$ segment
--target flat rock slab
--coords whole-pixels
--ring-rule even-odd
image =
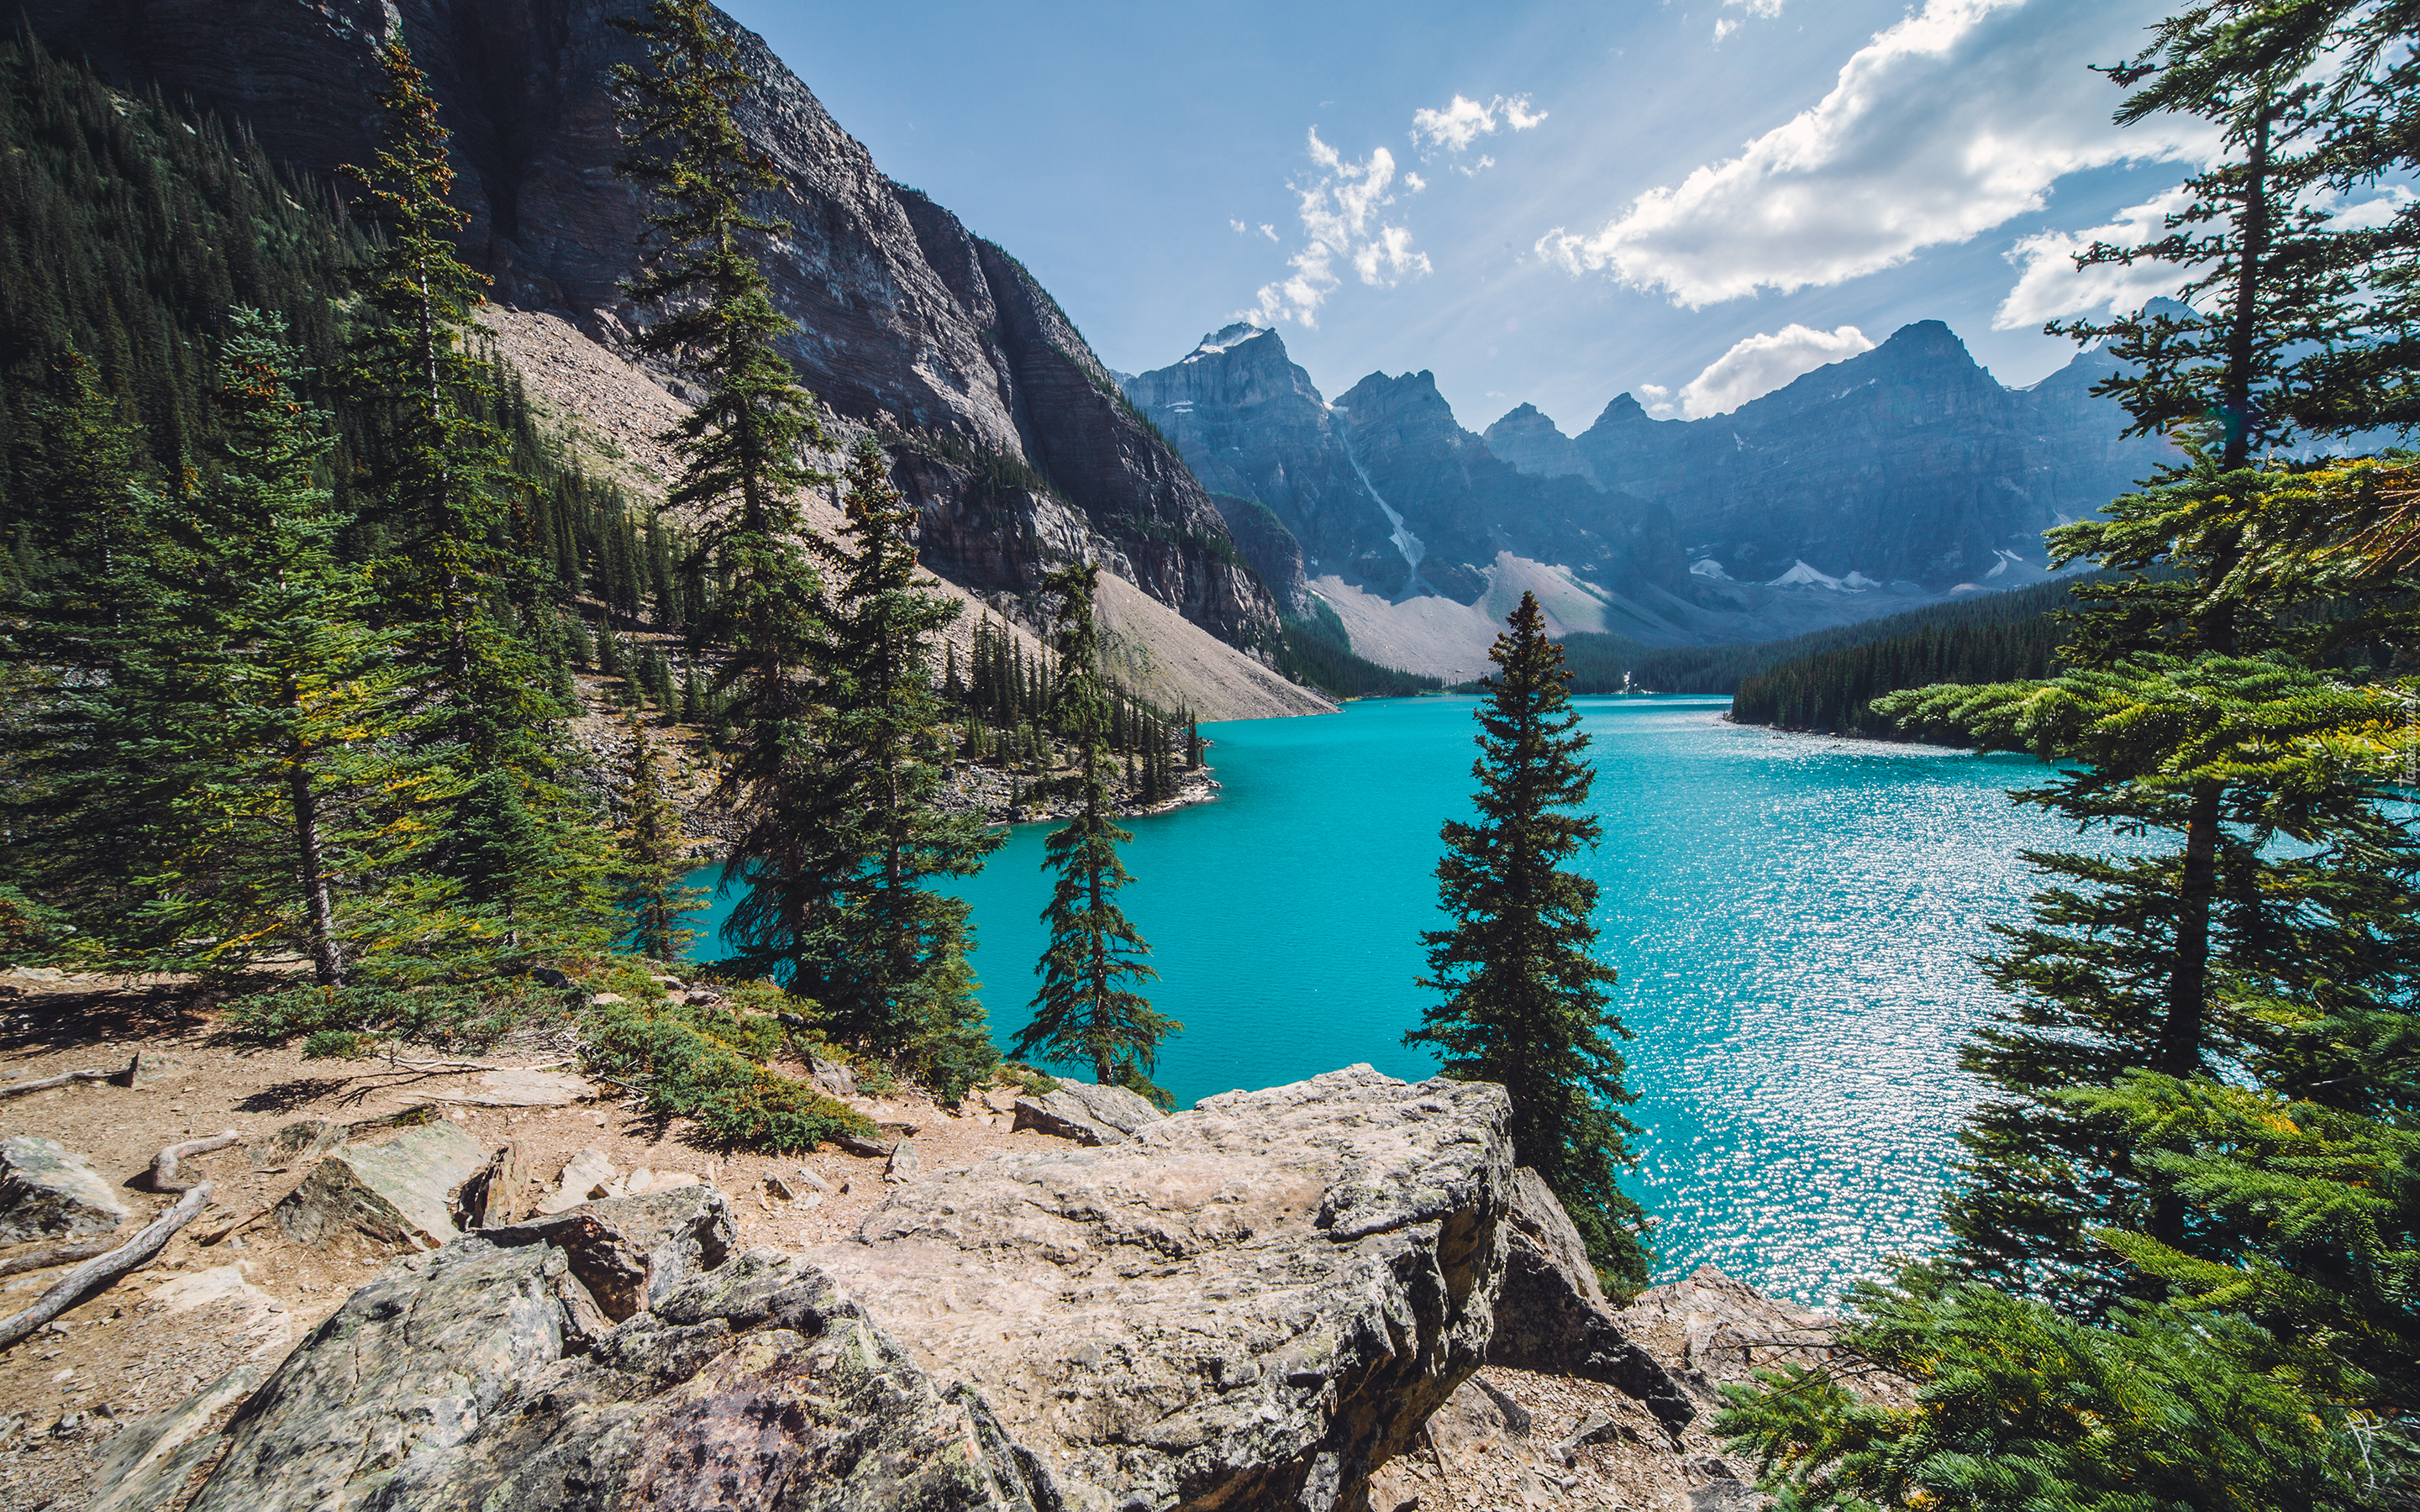
[[[309,1247],[322,1247],[349,1233],[384,1248],[433,1248],[458,1237],[452,1203],[458,1189],[486,1167],[491,1153],[452,1122],[437,1121],[411,1129],[380,1144],[347,1144],[329,1153],[274,1211],[280,1227],[290,1240]]]
[[[564,1106],[598,1096],[597,1085],[573,1073],[533,1071],[497,1071],[480,1073],[473,1088],[461,1092],[431,1094],[434,1101],[478,1106],[515,1107]]]
[[[859,1240],[808,1251],[935,1380],[983,1393],[1010,1434],[1047,1467],[1071,1512],[1184,1506],[1323,1511],[1361,1505],[1373,1466],[1409,1448],[1429,1413],[1477,1370],[1503,1268],[1512,1166],[1501,1088],[1443,1080],[1407,1085],[1361,1065],[1285,1088],[1209,1098],[1192,1112],[1140,1122],[1136,1136],[1096,1149],[1008,1150],[899,1186],[862,1224]]]
[[[0,1140],[0,1243],[110,1233],[129,1215],[129,1210],[85,1156],[69,1150],[57,1141],[35,1135],[16,1135]]]

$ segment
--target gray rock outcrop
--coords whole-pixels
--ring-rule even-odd
[[[383,1143],[343,1144],[328,1153],[274,1210],[281,1231],[297,1243],[317,1248],[345,1240],[387,1249],[434,1248],[458,1237],[456,1198],[461,1188],[485,1169],[491,1154],[454,1123],[441,1119],[406,1130]]]
[[[1643,1403],[1668,1429],[1677,1433],[1697,1414],[1688,1392],[1650,1352],[1625,1335],[1590,1266],[1581,1236],[1558,1199],[1536,1172],[1525,1166],[1514,1173],[1512,1199],[1508,1214],[1508,1262],[1488,1353],[1488,1363],[1544,1374],[1606,1381]]]
[[[1145,1507],[1360,1509],[1373,1467],[1408,1449],[1427,1415],[1478,1368],[1491,1328],[1512,1179],[1504,1092],[1490,1085],[1437,1081],[1406,1085],[1362,1065],[1268,1091],[1227,1093],[1143,1126],[1125,1144],[1061,1151],[1017,1149],[897,1188],[862,1224],[859,1240],[809,1252],[936,1380],[981,1391],[1008,1434],[1046,1466],[1074,1512]]]
[[[55,1140],[35,1135],[15,1135],[0,1140],[0,1242],[110,1233],[128,1216],[128,1209],[85,1156],[70,1151]]]
[[[1213,1098],[1115,1148],[1013,1151],[903,1184],[864,1223],[861,1242],[807,1253],[737,1252],[726,1200],[704,1186],[611,1201],[469,1236],[391,1263],[300,1344],[217,1431],[210,1415],[250,1383],[237,1377],[132,1430],[108,1491],[125,1501],[216,1458],[187,1512],[417,1512],[509,1506],[520,1512],[665,1512],[745,1507],[818,1512],[1103,1512],[1144,1506],[1364,1512],[1372,1468],[1409,1448],[1430,1413],[1472,1377],[1486,1346],[1512,1186],[1503,1092],[1481,1084],[1401,1083],[1360,1066],[1290,1087]]]
[[[1016,1099],[1013,1131],[1032,1129],[1091,1147],[1125,1144],[1144,1128],[1168,1117],[1142,1096],[1122,1087],[1065,1081],[1051,1092],[1038,1096],[1023,1096]]]

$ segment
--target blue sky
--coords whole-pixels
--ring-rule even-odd
[[[892,177],[925,191],[1034,270],[1111,366],[1131,372],[1173,363],[1207,331],[1256,311],[1331,397],[1369,372],[1431,369],[1463,423],[1477,430],[1526,399],[1575,434],[1623,389],[1668,414],[1714,414],[1919,318],[1944,318],[2004,382],[2035,382],[2073,354],[2040,320],[2163,291],[2076,275],[2060,253],[2077,236],[2150,215],[2209,145],[2191,122],[2109,126],[2120,92],[2085,68],[2128,55],[2167,7],[2127,0],[1688,0],[1527,5],[1228,3],[1018,6],[937,0],[843,6],[820,0],[721,0],[791,66]]]

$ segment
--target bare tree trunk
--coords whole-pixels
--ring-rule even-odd
[[[298,850],[297,877],[306,906],[310,949],[317,981],[321,986],[344,986],[346,972],[339,945],[334,936],[332,903],[320,843],[318,796],[299,746],[288,754],[288,788]]]

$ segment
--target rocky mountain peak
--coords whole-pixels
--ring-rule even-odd
[[[1497,420],[1481,434],[1490,452],[1525,472],[1542,476],[1584,475],[1594,481],[1587,463],[1578,457],[1571,439],[1532,404],[1525,402]]]
[[[1281,339],[1274,330],[1254,325],[1247,321],[1237,321],[1204,336],[1194,350],[1181,361],[1189,363],[1222,356],[1235,348],[1266,337],[1268,346],[1254,354],[1267,360],[1284,362],[1287,355]]]

